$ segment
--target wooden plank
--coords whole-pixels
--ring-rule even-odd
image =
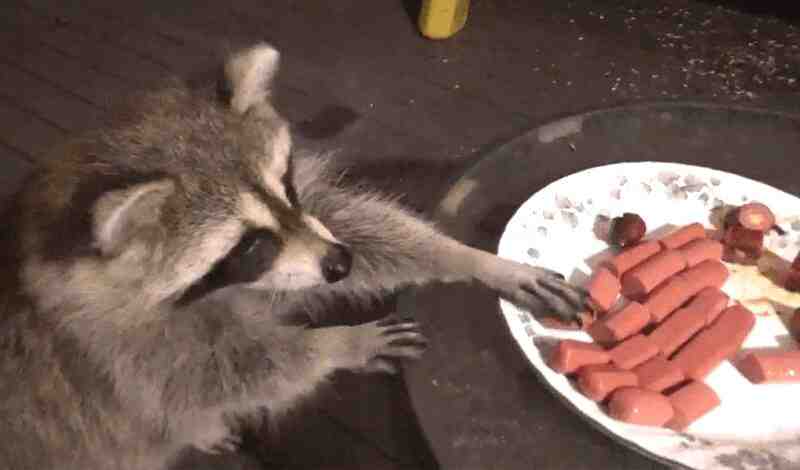
[[[355,36],[361,38],[357,33],[338,31],[338,35],[329,36],[324,18],[332,18],[316,7],[298,11],[257,5],[244,0],[230,10],[194,7],[190,16],[159,12],[160,23],[168,22],[180,29],[200,28],[212,37],[232,34],[243,43],[266,37],[283,50],[282,70],[278,78],[279,84],[304,90],[326,105],[339,104],[354,108],[358,113],[392,128],[400,128],[410,136],[428,143],[439,152],[451,158],[469,154],[485,141],[513,134],[529,121],[459,93],[457,88],[448,89],[422,81],[409,74],[401,61],[387,71],[385,65],[393,63],[390,56],[378,66],[351,60],[350,49],[345,57],[339,54],[337,48],[343,37]],[[129,4],[123,14],[130,21],[142,22],[145,28],[152,11],[158,7],[145,3]],[[90,1],[91,9],[103,8],[100,2]],[[332,37],[331,41],[320,41],[318,37]],[[171,11],[177,11],[179,2],[175,2]],[[302,22],[305,28],[290,27]],[[314,29],[315,35],[306,34]]]
[[[32,161],[41,161],[48,150],[54,145],[64,139],[67,134],[65,129],[39,118],[35,114],[15,107],[0,93],[0,141],[4,142],[6,146],[16,149],[28,159]]]
[[[212,52],[202,47],[197,47],[199,43],[188,43],[181,36],[167,34],[157,29],[144,29],[118,13],[111,14],[103,10],[87,8],[87,5],[67,2],[56,3],[46,0],[25,0],[24,5],[27,10],[36,16],[43,18],[57,18],[70,30],[78,30],[95,39],[109,42],[150,62],[158,64],[162,69],[179,73],[187,73],[211,62]]]
[[[70,28],[68,23],[59,22],[56,18],[50,18],[34,14],[31,10],[12,3],[12,5],[0,5],[0,18],[4,19],[5,28],[11,28],[36,36],[38,40],[61,53],[77,59],[86,64],[128,81],[149,86],[163,78],[167,71],[163,66],[119,47],[110,38],[94,36],[88,32],[77,28]]]
[[[51,49],[38,44],[26,44],[21,41],[15,41],[19,37],[0,30],[0,62],[19,70],[49,84],[65,93],[102,109],[108,109],[119,97],[129,93],[135,88],[120,79],[110,76],[86,66],[75,59],[62,55]]]
[[[14,148],[9,146],[0,139],[0,204],[4,204],[12,194],[13,194],[20,188],[23,181],[33,170],[34,166],[29,162],[24,159],[24,155]]]
[[[4,79],[4,85],[3,94],[7,103],[19,109],[33,114],[40,119],[50,123],[59,128],[71,132],[77,132],[96,125],[102,121],[103,110],[80,98],[66,93],[61,89],[17,68],[12,67],[0,62],[0,74]]]

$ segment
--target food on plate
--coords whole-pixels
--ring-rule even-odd
[[[638,379],[638,386],[642,388],[658,392],[662,392],[666,389],[678,384],[685,379],[683,372],[680,368],[660,355],[658,355],[632,369]]]
[[[687,377],[696,380],[702,380],[722,362],[735,354],[747,337],[755,324],[755,318],[754,314],[741,305],[737,304],[725,309],[713,323],[692,339],[673,357],[672,361],[681,368]]]
[[[752,382],[757,384],[766,383],[795,383],[800,382],[800,351],[796,350],[787,351],[783,350],[777,350],[773,351],[760,351],[747,354],[744,358],[739,361],[738,366],[739,371]]]
[[[790,332],[797,341],[800,341],[800,308],[795,310],[790,321]]]
[[[706,287],[721,288],[725,283],[728,278],[729,274],[728,270],[723,263],[713,260],[706,260],[678,275],[688,282],[698,292]]]
[[[582,367],[578,372],[577,384],[580,391],[588,398],[594,401],[603,401],[615,390],[622,387],[637,385],[637,375],[631,371],[622,369],[612,364],[599,364]]]
[[[756,202],[752,202],[740,206],[736,212],[736,220],[738,224],[747,229],[756,231],[765,232],[771,229],[775,226],[776,219],[771,210],[764,204]]]
[[[611,417],[617,420],[633,424],[649,426],[663,426],[673,418],[674,412],[670,400],[665,396],[657,392],[636,387],[625,387],[617,390],[612,394],[608,407],[608,412]]]
[[[632,337],[624,341],[608,351],[612,363],[623,369],[630,370],[652,358],[659,353],[658,347],[646,336],[640,334]]]
[[[667,423],[667,427],[677,431],[685,430],[689,425],[715,408],[720,405],[720,399],[714,390],[705,383],[698,381],[692,381],[671,393],[668,397],[674,412],[673,418]]]
[[[764,232],[745,228],[741,225],[736,224],[727,228],[724,233],[723,242],[728,248],[741,251],[747,256],[756,258],[760,256],[763,250]]]
[[[605,345],[609,345],[625,339],[639,332],[649,323],[651,318],[649,313],[645,307],[636,302],[629,302],[628,304],[608,314],[603,318],[593,323],[588,331],[591,337],[598,343]]]
[[[706,238],[694,240],[679,248],[679,252],[684,258],[688,267],[692,267],[706,260],[714,260],[718,261],[722,259],[724,247],[719,241]]]
[[[669,357],[691,338],[696,333],[706,326],[706,314],[700,309],[687,306],[677,311],[648,335],[650,339],[658,348],[662,355]]]
[[[674,276],[666,281],[654,290],[643,303],[650,313],[652,322],[659,323],[665,319],[678,308],[690,299],[695,294],[695,287],[679,276]]]
[[[624,274],[621,279],[623,296],[633,299],[642,299],[661,283],[667,279],[681,271],[685,268],[685,261],[678,251],[674,250],[667,250],[659,253],[633,268]]]
[[[597,344],[567,339],[561,340],[554,349],[549,362],[550,366],[555,370],[561,373],[570,374],[587,365],[608,363],[610,360],[610,354]]]
[[[716,287],[705,287],[697,293],[687,306],[687,308],[692,308],[704,313],[706,318],[706,325],[710,325],[728,305],[730,299],[727,295]]]
[[[738,260],[750,264],[757,262],[763,251],[764,233],[776,228],[774,214],[762,203],[748,203],[728,212],[724,219],[724,233],[722,241],[709,238],[702,224],[694,223],[681,227],[659,240],[645,240],[646,224],[637,213],[624,213],[610,222],[609,240],[624,249],[614,257],[601,263],[587,284],[592,311],[583,313],[578,321],[570,323],[548,318],[541,321],[554,328],[585,329],[595,343],[561,340],[548,361],[555,371],[572,375],[578,390],[595,403],[608,401],[607,412],[613,418],[632,424],[667,427],[680,432],[721,404],[718,394],[703,381],[719,364],[734,357],[753,329],[756,319],[752,311],[739,303],[729,306],[730,298],[721,289],[731,275],[722,260]],[[736,366],[753,383],[800,382],[800,350],[788,351],[760,351],[747,354]],[[800,253],[787,270],[784,283],[788,289],[800,291],[800,257]],[[790,320],[790,331],[800,342],[800,308]]]
[[[662,246],[666,250],[671,250],[682,246],[693,240],[706,237],[705,229],[701,223],[694,223],[682,227],[676,230],[659,240]]]
[[[587,285],[587,289],[589,296],[589,303],[592,309],[602,312],[606,312],[613,306],[621,290],[621,285],[619,279],[609,270],[603,267],[601,267],[594,272]]]
[[[630,213],[624,213],[622,216],[612,219],[611,226],[610,240],[612,244],[625,247],[638,243],[644,236],[646,232],[646,225],[644,221],[638,214]]]
[[[643,262],[661,251],[661,245],[656,241],[643,241],[637,245],[627,248],[608,261],[604,263],[605,267],[618,276],[621,276],[629,270]]]

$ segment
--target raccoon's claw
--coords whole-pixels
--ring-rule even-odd
[[[356,368],[368,372],[381,372],[393,374],[397,372],[396,361],[415,360],[421,357],[427,346],[427,341],[421,333],[417,322],[402,318],[385,318],[378,321],[352,327],[356,342]]]
[[[501,296],[527,310],[537,317],[554,316],[564,321],[574,321],[578,319],[579,314],[586,310],[586,300],[588,296],[584,290],[567,282],[564,276],[559,273],[543,268],[519,264],[515,264],[511,268],[504,283],[498,289]]]

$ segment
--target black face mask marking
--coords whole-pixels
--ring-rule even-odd
[[[180,305],[188,304],[220,288],[234,284],[254,282],[271,267],[278,256],[281,248],[280,240],[271,231],[264,229],[253,229],[246,232],[234,248],[230,250],[228,254],[216,263],[206,275],[190,287],[177,302]]]

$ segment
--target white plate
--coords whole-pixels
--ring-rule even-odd
[[[771,255],[764,258],[761,269],[768,269],[792,259],[800,248],[800,199],[761,183],[737,175],[695,166],[649,162],[610,165],[589,169],[558,180],[530,197],[517,211],[508,224],[500,241],[498,253],[503,257],[556,270],[578,283],[584,282],[596,262],[611,253],[608,245],[594,235],[594,225],[599,215],[614,217],[624,212],[637,212],[657,234],[673,227],[698,221],[712,229],[710,214],[715,207],[725,204],[739,205],[750,200],[764,202],[775,212],[779,223],[787,232],[785,236],[769,235],[764,243]],[[728,362],[722,364],[705,380],[721,397],[722,405],[694,423],[683,433],[622,423],[609,418],[599,406],[579,393],[567,378],[551,370],[545,363],[549,347],[562,337],[591,341],[586,332],[549,329],[540,324],[527,312],[501,299],[501,310],[513,336],[530,362],[547,384],[571,404],[573,409],[615,438],[658,457],[695,469],[800,469],[800,384],[752,385]],[[800,295],[788,293],[752,268],[729,266],[733,274],[723,289],[734,298],[742,300],[757,313],[756,326],[742,349],[769,347],[797,348],[785,327],[786,314],[800,305]]]

